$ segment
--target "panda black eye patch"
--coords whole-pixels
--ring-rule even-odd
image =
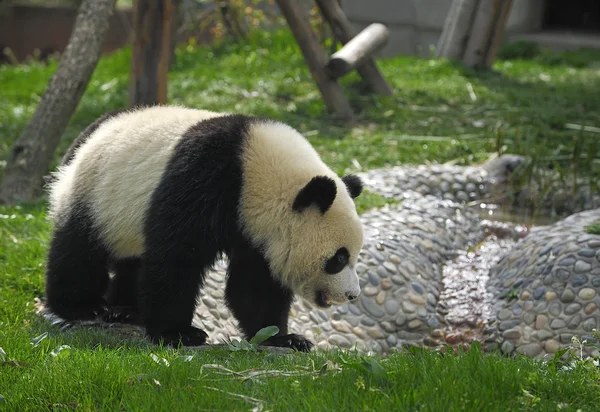
[[[334,256],[327,260],[325,264],[325,272],[329,274],[334,274],[338,273],[348,264],[349,258],[349,252],[345,247],[341,247],[343,248],[338,249]]]

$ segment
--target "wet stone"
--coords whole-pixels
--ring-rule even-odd
[[[348,307],[351,313],[356,316],[361,315],[362,313],[361,309],[354,304],[349,304]]]
[[[504,331],[515,327],[519,325],[520,324],[520,320],[511,320],[509,321],[505,321],[501,322],[498,326],[498,328],[500,331]]]
[[[583,300],[589,300],[595,297],[596,296],[596,292],[594,289],[590,288],[584,288],[580,290],[578,296]]]
[[[535,313],[529,312],[528,312],[523,315],[523,320],[525,324],[530,325],[535,321],[536,317]]]
[[[385,303],[384,308],[385,306],[385,311],[390,315],[394,315],[399,311],[400,307],[400,306],[397,301],[390,299],[388,299]]]
[[[520,305],[516,304],[514,304],[512,308],[512,311],[515,316],[519,316],[522,314],[523,310],[523,309]]]
[[[571,275],[571,273],[567,270],[563,269],[559,269],[554,273],[554,277],[559,281],[562,282],[566,282],[569,278]]]
[[[427,302],[431,305],[435,305],[437,302],[435,297],[432,293],[428,293],[427,298]]]
[[[591,318],[587,318],[583,323],[582,326],[584,330],[590,332],[594,329],[596,328],[596,323],[597,323],[595,318],[589,317]]]
[[[380,325],[386,332],[391,333],[397,331],[397,327],[395,326],[391,323],[387,321],[382,321],[384,322],[380,322]]]
[[[376,318],[380,318],[384,316],[384,312],[382,308],[377,304],[377,301],[369,297],[365,297],[362,302],[365,309],[369,314]]]
[[[408,323],[408,328],[411,329],[416,329],[422,326],[423,322],[422,321],[418,319],[414,319]]]
[[[533,292],[533,296],[536,300],[541,298],[545,293],[546,292],[546,288],[544,287],[540,287]]]
[[[409,293],[409,300],[413,303],[417,305],[424,305],[426,301],[425,300],[422,296],[415,295],[411,293]]]
[[[514,344],[509,341],[504,341],[501,346],[501,352],[505,354],[511,354],[514,349]]]
[[[550,331],[543,329],[545,330],[539,330],[541,331],[537,332],[537,336],[540,341],[543,341],[548,339],[554,336],[555,334]]]
[[[582,306],[578,303],[574,303],[567,305],[565,308],[565,314],[570,315],[574,314],[580,311]]]
[[[397,338],[395,335],[391,334],[386,339],[388,344],[392,347],[396,346],[397,342]]]
[[[572,289],[566,288],[561,295],[561,296],[560,300],[564,303],[568,303],[573,302],[575,298],[575,294]]]
[[[538,330],[544,329],[549,323],[549,319],[548,316],[540,314],[538,315],[537,315],[535,327]]]
[[[529,343],[531,344],[526,344],[518,347],[516,350],[519,354],[522,354],[529,357],[535,357],[541,353],[543,349],[542,348],[540,344],[536,343]]]
[[[368,274],[369,283],[374,286],[379,286],[380,282],[379,278],[376,274],[371,271],[369,271]]]
[[[596,250],[592,249],[583,249],[577,252],[578,255],[584,257],[594,257],[596,253]]]
[[[571,333],[561,333],[560,335],[560,339],[561,343],[566,344],[571,343],[571,341],[574,335]]]
[[[572,280],[572,286],[577,288],[578,287],[582,286],[587,283],[588,279],[586,275],[582,274],[577,274]]]
[[[503,332],[502,337],[506,339],[518,339],[521,337],[521,333],[520,330],[516,329],[510,329]]]
[[[572,257],[568,257],[568,258],[563,259],[557,264],[560,266],[568,266],[573,265],[576,261],[576,259]],[[559,253],[554,253],[557,254]]]
[[[582,317],[579,313],[569,320],[568,324],[568,328],[571,329],[577,329],[582,320]]]
[[[335,334],[331,334],[328,340],[330,344],[343,348],[349,348],[353,345],[352,344],[349,339],[341,335]]]
[[[588,314],[592,314],[597,308],[597,307],[596,303],[592,302],[586,305],[584,309],[584,313],[590,315]]]
[[[386,261],[386,262],[383,263],[383,265],[391,274],[397,273],[397,267],[391,263]]]
[[[551,304],[550,303],[549,309],[550,310],[548,310],[551,315],[556,316],[560,315],[560,314],[562,310],[562,306],[560,303],[556,302],[555,302]]]
[[[389,290],[393,285],[392,280],[388,278],[386,278],[381,280],[381,288],[384,290]]]
[[[366,286],[363,290],[364,295],[367,296],[375,296],[379,291],[379,289],[377,287],[373,286]]]
[[[423,295],[424,293],[424,289],[422,285],[420,283],[416,282],[412,282],[411,285],[414,291],[420,295]]]
[[[512,312],[508,309],[505,308],[501,310],[500,311],[497,316],[498,319],[502,321],[509,319],[512,316]]]
[[[385,337],[385,336],[382,331],[378,328],[370,328],[367,332],[370,337],[376,339],[384,339]]]
[[[376,270],[378,276],[382,278],[385,278],[389,276],[388,272],[386,270],[383,266],[378,266]]]
[[[546,341],[544,346],[545,350],[549,353],[555,353],[559,351],[561,346],[561,345],[558,341],[554,340],[549,340],[547,341]]]
[[[376,322],[372,319],[368,317],[363,317],[361,320],[361,324],[365,326],[371,327],[376,325]]]
[[[366,332],[361,328],[357,326],[355,327],[353,327],[352,332],[358,337],[362,339],[366,338],[367,336]]]
[[[575,273],[588,272],[591,268],[591,264],[581,260],[578,260],[575,265],[574,269]]]

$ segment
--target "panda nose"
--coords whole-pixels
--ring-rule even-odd
[[[353,301],[357,299],[357,296],[355,295],[351,292],[346,292],[345,294],[346,298],[350,301]]]

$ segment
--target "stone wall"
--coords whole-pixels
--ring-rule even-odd
[[[429,55],[430,46],[436,46],[450,8],[452,0],[342,0],[342,6],[349,19],[354,23],[359,30],[374,22],[379,22],[387,25],[390,30],[390,39],[381,51],[380,56],[389,57],[401,54],[410,55]],[[509,19],[506,30],[507,34],[522,33],[537,30],[541,27],[543,12],[544,0],[513,1]]]

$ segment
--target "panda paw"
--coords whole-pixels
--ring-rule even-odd
[[[263,345],[270,346],[283,347],[287,347],[303,352],[310,352],[310,351],[314,345],[310,340],[301,335],[295,334],[289,334],[287,335],[279,336],[275,336],[267,340]]]
[[[208,336],[203,330],[191,326],[183,330],[173,331],[166,331],[159,334],[150,334],[150,338],[153,343],[157,344],[161,343],[165,345],[176,347],[180,345],[185,346],[199,346],[205,344]]]
[[[102,318],[103,321],[109,323],[140,324],[139,313],[136,309],[131,307],[123,306],[110,306]]]

